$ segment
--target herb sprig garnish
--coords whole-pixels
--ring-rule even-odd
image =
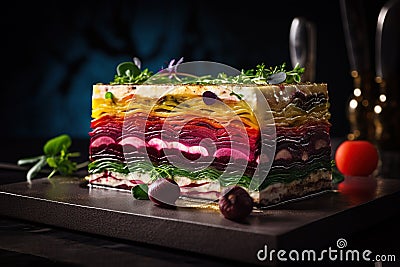
[[[242,70],[240,74],[235,76],[229,76],[224,73],[220,73],[215,77],[210,75],[200,76],[178,72],[178,65],[184,61],[182,57],[175,65],[175,60],[171,60],[171,61],[167,68],[155,75],[147,69],[143,70],[140,70],[141,64],[140,60],[136,56],[132,62],[123,62],[117,66],[117,73],[114,78],[114,81],[110,84],[141,84],[145,82],[149,84],[196,84],[200,85],[235,84],[257,84],[261,85],[287,83],[288,84],[301,82],[301,77],[305,70],[297,64],[292,70],[287,70],[286,63],[273,67],[268,67],[263,63],[257,65],[255,69],[246,70]]]
[[[304,68],[303,68],[298,64],[291,70],[286,70],[286,62],[278,66],[267,68],[264,63],[257,65],[256,70],[250,69],[252,70],[242,71],[242,72],[239,78],[242,79],[242,82],[252,82],[258,84],[277,84],[285,82],[286,83],[301,83],[301,76],[304,72]]]
[[[31,183],[31,179],[35,177],[40,170],[47,165],[53,169],[47,178],[51,178],[54,174],[58,172],[62,175],[72,175],[75,171],[79,169],[87,166],[88,162],[86,162],[79,164],[70,160],[69,157],[76,157],[80,156],[80,152],[69,152],[68,150],[72,143],[71,138],[65,134],[61,135],[51,139],[46,142],[43,148],[44,155],[39,156],[30,158],[20,159],[17,164],[20,165],[31,164],[35,163],[32,167],[28,172],[26,177],[29,184]]]
[[[114,77],[114,81],[113,81],[109,84],[142,84],[152,76],[153,76],[153,73],[146,68],[147,69],[141,70],[140,71],[141,65],[141,63],[139,59],[135,57],[133,61],[135,62],[124,62],[120,63],[117,67],[117,73]]]
[[[287,83],[301,83],[301,76],[304,72],[304,68],[301,68],[298,64],[291,70],[286,70],[286,62],[279,66],[267,68],[264,63],[257,65],[256,69],[246,70],[242,70],[240,74],[235,76],[229,76],[225,73],[218,73],[217,77],[213,77],[210,75],[201,76],[199,77],[191,74],[179,73],[178,70],[178,66],[182,61],[182,57],[175,66],[174,64],[173,66],[174,60],[169,64],[168,71],[159,73],[151,77],[146,83],[151,84],[196,84],[201,85],[234,84],[257,84],[261,85]],[[237,97],[240,101],[243,97],[243,95],[237,93],[232,90],[230,95]]]
[[[229,76],[224,73],[219,73],[215,78],[210,75],[200,76],[190,75],[183,73],[176,72],[176,66],[173,67],[175,71],[172,76],[170,71],[162,73],[160,73],[151,77],[147,82],[150,84],[198,84],[205,85],[209,84],[213,85],[220,84],[257,84],[261,85],[287,83],[301,83],[301,76],[304,72],[304,68],[297,65],[291,70],[286,70],[286,62],[278,66],[267,68],[264,63],[257,65],[256,69],[242,70],[240,74],[235,76]]]

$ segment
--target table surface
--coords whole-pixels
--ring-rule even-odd
[[[35,263],[47,266],[110,266],[115,265],[156,266],[243,266],[243,263],[170,248],[146,244],[140,242],[116,238],[112,238],[48,225],[35,223],[3,216],[0,220],[0,266],[30,266]],[[399,230],[400,214],[395,214],[365,228],[346,237],[352,248],[360,248],[369,249],[377,253],[386,254],[396,254],[399,250],[398,242],[400,235]],[[7,143],[6,149],[0,156],[0,161],[14,163],[20,158],[30,156],[39,155],[44,141],[40,140],[20,140],[14,139]],[[25,172],[5,170],[0,170],[0,184],[7,184],[24,181]],[[88,140],[74,140],[72,151],[78,151],[82,153],[81,159],[88,158],[85,150],[88,144]],[[371,263],[350,264],[349,266],[375,266]],[[24,147],[25,151],[16,153],[15,147]],[[336,266],[335,264],[327,262],[324,266]],[[396,266],[398,265],[386,263],[381,266]],[[344,266],[341,262],[340,266]]]

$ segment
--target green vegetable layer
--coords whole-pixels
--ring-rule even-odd
[[[214,180],[219,180],[222,186],[226,186],[238,184],[247,188],[250,187],[251,177],[247,176],[235,177],[236,176],[227,177],[221,176],[222,172],[212,168],[208,168],[198,171],[190,171],[176,167],[172,165],[164,164],[157,166],[152,165],[151,163],[141,162],[136,163],[129,166],[124,163],[115,160],[102,159],[93,162],[89,164],[89,173],[91,174],[100,173],[106,171],[117,172],[127,174],[133,172],[149,173],[152,179],[154,180],[160,177],[169,178],[173,178],[177,176],[187,177],[193,180],[209,179]],[[262,190],[272,184],[279,183],[289,183],[295,180],[304,178],[316,170],[332,170],[331,161],[325,162],[316,162],[308,165],[307,167],[286,169],[277,167],[271,169],[267,177],[258,189]]]
[[[265,188],[272,184],[279,183],[289,183],[294,181],[298,179],[301,179],[307,176],[311,173],[315,171],[323,169],[324,170],[331,170],[331,161],[323,162],[317,162],[309,164],[305,167],[299,168],[292,168],[288,170],[281,168],[274,168],[270,170],[267,177],[261,185],[260,190]]]

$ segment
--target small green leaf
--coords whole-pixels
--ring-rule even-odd
[[[56,158],[52,157],[48,157],[50,158],[47,158],[47,163],[50,167],[55,168],[57,168],[58,163],[56,162]]]
[[[148,189],[148,185],[146,184],[140,184],[142,185],[138,185],[132,188],[131,191],[134,198],[140,200],[149,200],[148,193],[147,195]]]
[[[67,159],[61,159],[58,163],[58,164],[57,168],[61,175],[71,175],[76,169],[76,163],[74,162],[72,162]]]
[[[131,76],[135,77],[139,75],[141,72],[139,68],[132,62],[121,62],[117,67],[117,75],[122,77],[123,76]]]
[[[54,156],[60,153],[61,153],[62,150],[67,150],[71,145],[71,139],[68,135],[64,134],[61,135],[56,137],[49,140],[44,146],[43,150],[46,156]]]

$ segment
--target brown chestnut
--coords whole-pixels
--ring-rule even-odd
[[[170,208],[175,207],[175,201],[179,198],[180,194],[180,188],[176,182],[172,179],[168,178],[160,178],[155,181],[149,185],[148,192],[149,199],[159,206],[166,207]]]
[[[235,187],[230,187],[224,190],[221,195],[219,199],[219,208],[224,217],[228,219],[236,221],[240,221],[246,218],[251,212],[253,208],[254,203],[252,198],[247,191],[243,188],[239,186],[233,186]]]

